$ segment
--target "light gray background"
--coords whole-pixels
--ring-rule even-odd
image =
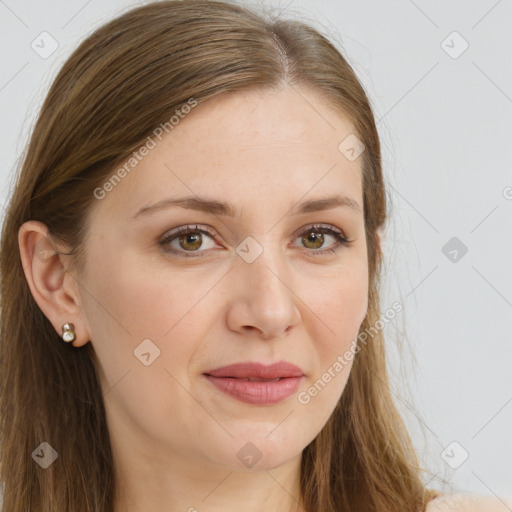
[[[279,2],[275,0],[263,4],[283,9],[288,16],[299,16],[334,38],[355,69],[372,101],[382,142],[384,169],[392,198],[393,218],[385,237],[386,271],[383,311],[398,299],[405,309],[393,323],[386,326],[395,396],[425,467],[431,472],[431,486],[442,487],[441,477],[449,481],[445,490],[512,496],[512,333],[512,176],[510,159],[512,115],[512,0],[455,1],[397,0],[330,0]],[[19,0],[0,0],[0,40],[2,71],[0,82],[2,182],[0,204],[5,205],[13,172],[48,87],[66,57],[88,33],[113,16],[140,3],[126,0]],[[30,46],[38,42],[46,30],[60,45],[53,54],[44,60]],[[454,236],[468,248],[464,256],[458,247],[442,248]],[[461,461],[466,451],[470,457],[455,469]],[[405,340],[402,354],[396,348]]]

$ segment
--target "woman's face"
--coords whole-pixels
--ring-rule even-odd
[[[127,449],[162,462],[179,461],[180,468],[220,466],[234,470],[275,468],[297,457],[325,425],[344,389],[352,362],[339,363],[344,353],[352,348],[367,310],[368,272],[363,211],[361,157],[354,159],[354,130],[347,118],[339,117],[322,97],[304,88],[286,88],[279,92],[254,91],[220,95],[192,109],[161,141],[154,137],[147,155],[109,189],[102,199],[94,199],[82,284],[83,321],[96,354],[114,450]],[[292,366],[278,365],[262,374],[251,363],[270,365],[282,362]],[[336,239],[337,233],[351,241],[347,246]],[[317,202],[337,196],[349,201]],[[184,198],[188,200],[174,205],[168,202]],[[213,370],[243,364],[236,369]]]

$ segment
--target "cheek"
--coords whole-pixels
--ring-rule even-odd
[[[123,338],[129,337],[134,344],[137,339],[151,338],[159,339],[179,324],[180,321],[208,291],[211,279],[206,276],[200,278],[182,269],[175,269],[174,273],[155,265],[150,258],[143,258],[107,249],[102,256],[102,266],[91,265],[88,275],[87,287],[89,292],[88,303],[91,307],[91,321],[99,317],[119,332],[123,332]],[[96,333],[101,337],[101,332]]]
[[[330,277],[320,280],[319,285],[314,288],[310,286],[308,293],[304,290],[303,295],[308,298],[305,302],[311,311],[310,316],[318,327],[323,330],[325,336],[316,336],[317,341],[322,340],[325,354],[331,355],[348,345],[356,338],[360,327],[366,315],[368,306],[368,276],[366,262],[344,267],[338,272],[332,273]]]
[[[355,258],[351,265],[346,264],[328,279],[321,280],[322,285],[315,288],[315,292],[308,295],[309,299],[307,303],[312,312],[308,316],[312,323],[311,332],[315,363],[307,381],[297,398],[299,403],[309,411],[314,411],[315,423],[319,429],[327,421],[344,390],[353,365],[355,344],[362,323],[366,315],[368,304],[368,274],[365,260]]]
[[[355,344],[362,323],[366,315],[368,303],[368,283],[366,269],[363,265],[357,270],[352,266],[352,272],[344,274],[341,279],[333,279],[329,285],[322,288],[322,292],[310,295],[311,300],[308,304],[313,312],[310,316],[316,327],[315,333],[312,337],[315,363],[306,383],[297,396],[297,402],[309,419],[311,428],[315,428],[318,434],[330,417],[344,390],[353,365]]]
[[[197,353],[200,341],[207,336],[209,313],[215,306],[209,293],[216,281],[210,276],[199,279],[184,271],[172,276],[167,273],[143,271],[138,264],[109,264],[104,259],[104,265],[90,273],[86,285],[89,293],[83,297],[93,346],[99,362],[101,380],[110,412],[135,424],[143,424],[156,438],[165,435],[155,426],[163,420],[168,421],[175,413],[171,406],[177,403],[192,405],[189,414],[204,422],[200,407],[194,410],[194,403],[183,387],[189,388],[188,371],[190,362]],[[143,362],[145,353],[148,366]]]
[[[110,382],[117,379],[130,368],[138,369],[141,363],[136,354],[140,347],[148,345],[157,355],[156,364],[172,372],[179,367],[181,373],[187,369],[189,361],[210,327],[209,320],[215,316],[215,286],[222,276],[209,274],[200,275],[178,268],[174,272],[162,271],[156,272],[136,259],[124,258],[117,251],[115,262],[105,257],[101,266],[94,267],[89,273],[86,285],[89,293],[83,297],[92,343]]]

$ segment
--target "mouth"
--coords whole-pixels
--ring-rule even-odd
[[[304,376],[304,372],[297,366],[290,363],[281,362],[270,365],[249,362],[231,365],[211,370],[202,375],[218,390],[239,401],[255,405],[270,405],[278,403],[295,394]]]
[[[297,366],[291,363],[282,361],[269,365],[256,362],[250,362],[238,363],[210,370],[205,374],[215,377],[228,377],[240,379],[248,379],[271,380],[293,377],[300,377],[304,376],[304,372]]]
[[[238,380],[242,381],[259,382],[276,382],[280,381],[284,377],[280,377],[273,379],[253,378],[241,378],[235,377],[229,376],[231,377],[218,377],[221,378],[235,378]]]

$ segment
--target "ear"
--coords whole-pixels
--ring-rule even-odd
[[[32,295],[41,310],[52,324],[58,334],[62,336],[62,325],[66,323],[73,323],[75,327],[76,339],[72,342],[73,346],[78,347],[86,344],[90,339],[86,324],[84,320],[78,283],[65,267],[66,257],[58,253],[67,252],[49,238],[48,227],[40,221],[31,220],[24,223],[21,227],[18,234],[18,242],[23,269]]]

